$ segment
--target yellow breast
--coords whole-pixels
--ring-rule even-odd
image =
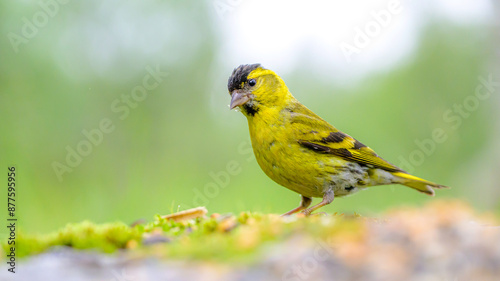
[[[249,117],[248,120],[253,149],[258,163],[263,171],[273,180],[279,184],[305,196],[312,197],[321,197],[325,186],[325,176],[322,167],[322,163],[305,151],[291,135],[289,131],[291,128],[284,117],[278,112],[271,110],[267,110],[253,117]]]

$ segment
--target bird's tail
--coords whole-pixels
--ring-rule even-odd
[[[449,187],[431,182],[425,180],[409,174],[401,172],[394,172],[393,174],[395,177],[393,182],[398,183],[412,188],[420,192],[425,193],[429,195],[434,196],[434,188],[449,188]]]

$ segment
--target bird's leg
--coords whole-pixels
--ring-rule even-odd
[[[326,192],[325,193],[323,196],[323,200],[319,203],[318,204],[313,206],[310,208],[304,210],[303,213],[307,216],[309,216],[311,213],[319,208],[329,204],[334,200],[334,192],[331,190],[330,190]]]
[[[312,203],[312,199],[308,197],[306,197],[302,195],[302,197],[301,202],[299,207],[295,208],[290,211],[286,213],[281,215],[282,216],[287,216],[295,213],[305,209]]]

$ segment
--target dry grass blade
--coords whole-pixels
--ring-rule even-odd
[[[168,220],[172,220],[177,222],[196,218],[202,217],[207,214],[208,210],[204,207],[196,207],[198,208],[194,208],[186,210],[171,214],[163,216],[161,217]]]

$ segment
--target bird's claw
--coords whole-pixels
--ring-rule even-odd
[[[301,213],[305,215],[306,217],[310,216],[312,211],[307,209],[305,211],[304,209]]]

